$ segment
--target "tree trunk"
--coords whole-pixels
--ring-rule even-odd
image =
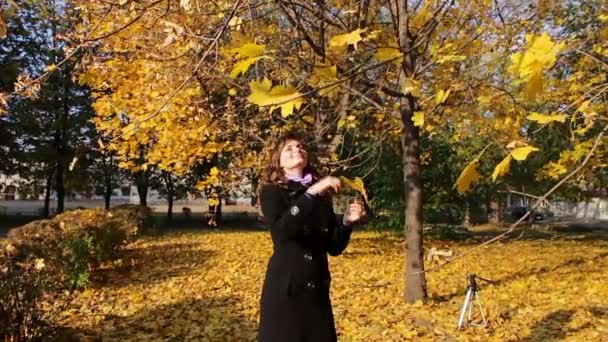
[[[64,179],[64,163],[62,160],[61,155],[56,164],[56,182],[57,204],[57,209],[56,213],[58,214],[64,211],[65,194]]]
[[[104,179],[104,194],[105,208],[106,210],[110,209],[110,205],[112,193],[112,173],[113,157],[111,154],[108,158],[106,154],[102,154],[101,159],[102,157],[102,163]]]
[[[259,177],[254,173],[252,173],[251,180],[252,187],[251,200],[251,206],[255,206],[257,204],[258,196]]]
[[[400,98],[400,114],[403,127],[401,135],[403,172],[403,185],[405,189],[406,202],[405,215],[406,251],[405,299],[409,304],[419,300],[426,301],[427,297],[427,285],[424,271],[422,217],[422,190],[421,169],[419,145],[419,130],[412,121],[413,114],[416,109],[416,102],[412,93]],[[411,48],[413,41],[408,31],[407,5],[405,1],[393,0],[391,4],[393,13],[398,14],[397,28],[400,48],[404,53],[402,68],[399,79],[399,84],[403,85],[406,80],[414,71],[416,61],[415,52]]]
[[[423,251],[422,196],[422,188],[419,143],[419,135],[418,128],[414,126],[411,117],[413,114],[413,101],[412,97],[401,99],[401,113],[404,126],[401,136],[403,153],[403,158],[404,182],[406,197],[405,219],[406,241],[406,288],[405,299],[409,304],[418,300],[426,301],[427,296],[427,291],[426,280],[424,272]],[[403,104],[406,100],[410,104]]]
[[[168,193],[168,205],[167,218],[170,222],[172,220],[173,206],[173,193],[171,192],[172,193]]]
[[[170,175],[167,176],[168,182],[167,186],[168,206],[167,217],[170,222],[172,220],[173,208],[174,197],[175,193],[172,180]]]
[[[104,198],[105,204],[105,208],[106,210],[110,209],[110,205],[112,193],[111,175],[106,175],[105,184]]]
[[[148,175],[147,171],[140,171],[136,173],[135,177],[138,194],[140,201],[139,200],[141,206],[147,206],[147,202],[148,182]]]
[[[52,182],[53,178],[52,173],[47,177],[46,181],[45,192],[44,206],[42,214],[44,218],[49,218],[50,214],[50,195],[52,186]]]

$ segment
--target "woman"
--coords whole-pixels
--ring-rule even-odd
[[[272,152],[270,165],[267,171],[267,179],[260,192],[260,201],[265,223],[270,230],[274,252],[269,262],[262,291],[260,317],[259,340],[264,342],[269,341],[313,341],[317,342],[337,340],[329,294],[330,284],[330,277],[327,254],[334,256],[341,254],[349,242],[353,224],[360,220],[363,213],[363,206],[359,203],[350,204],[344,217],[337,217],[333,211],[331,193],[340,191],[340,179],[330,176],[319,179],[317,172],[309,163],[309,156],[298,136],[288,135],[281,139]]]

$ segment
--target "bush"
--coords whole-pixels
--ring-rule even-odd
[[[7,257],[0,255],[0,335],[4,341],[13,341],[36,340],[47,334],[49,326],[46,322],[47,317],[41,309],[41,302],[50,285],[44,268],[44,263],[41,259],[37,259],[28,264],[19,264]]]
[[[49,327],[40,306],[45,295],[51,295],[65,289],[85,288],[89,282],[89,271],[96,268],[103,262],[111,261],[118,257],[118,250],[137,236],[149,221],[148,217],[149,211],[138,206],[122,206],[109,211],[95,210],[76,210],[64,213],[50,220],[35,221],[9,231],[7,239],[0,242],[0,335],[6,341],[36,340],[48,333]]]
[[[47,269],[52,280],[59,287],[72,289],[84,287],[88,282],[88,270],[97,268],[102,262],[111,261],[118,257],[118,249],[132,240],[145,225],[148,220],[146,210],[136,206],[123,206],[109,211],[93,209],[70,211],[57,216],[51,220],[39,220],[9,231],[7,241],[14,249],[12,258],[18,262],[29,262],[35,259],[43,259],[47,265]]]

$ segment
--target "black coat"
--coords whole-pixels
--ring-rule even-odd
[[[260,200],[265,223],[270,230],[274,252],[269,262],[262,290],[259,333],[258,337],[259,341],[295,342],[310,341],[320,342],[337,340],[329,294],[331,277],[328,266],[328,254],[334,256],[341,254],[349,242],[352,228],[343,226],[341,216],[335,215],[330,198],[305,194],[306,187],[294,182],[283,184],[265,184],[260,193]]]

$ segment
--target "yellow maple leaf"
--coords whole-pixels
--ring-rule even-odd
[[[527,117],[528,120],[537,122],[541,124],[544,124],[552,122],[565,122],[566,118],[566,115],[562,114],[558,114],[548,115],[542,114],[535,112],[531,112]]]
[[[294,109],[299,109],[303,102],[302,95],[297,89],[290,85],[272,87],[271,81],[265,78],[263,81],[253,81],[249,83],[251,89],[251,93],[248,98],[248,101],[261,107],[266,106],[271,106],[270,110],[271,112],[278,108],[280,108],[283,117],[287,117],[293,113]]]
[[[511,154],[509,154],[498,164],[496,166],[492,174],[492,178],[493,182],[496,182],[496,179],[503,176],[509,171],[512,158]]]
[[[424,112],[422,111],[415,111],[412,117],[412,120],[414,124],[414,126],[421,127],[424,125]]]
[[[438,65],[439,64],[441,64],[451,62],[458,62],[462,61],[466,59],[466,57],[461,55],[446,55],[441,57],[437,60]]]
[[[527,99],[532,101],[535,100],[538,95],[542,93],[543,89],[543,77],[541,72],[537,72],[530,75],[527,82],[526,87],[526,95]]]
[[[235,78],[242,74],[246,73],[253,64],[260,59],[264,57],[262,56],[258,57],[253,57],[242,60],[236,63],[233,68],[230,74],[230,78]]]
[[[449,88],[447,91],[441,90],[438,91],[436,95],[435,100],[436,105],[438,105],[442,104],[446,101],[450,94],[451,90]]]
[[[535,73],[540,72],[545,68],[549,68],[555,63],[556,59],[557,53],[562,50],[565,45],[562,41],[562,43],[555,44],[547,34],[543,33],[542,35],[538,36],[531,34],[526,35],[526,39],[527,45],[526,49],[523,53],[519,52],[514,54],[510,57],[511,61],[509,68],[510,72],[517,75],[522,78],[527,79],[531,75]]]
[[[261,56],[264,52],[266,45],[261,45],[250,42],[247,42],[239,47],[228,50],[228,53],[233,54],[238,58],[252,58],[256,57]]]
[[[557,53],[562,50],[565,45],[563,42],[555,44],[547,34],[543,33],[542,35],[538,36],[531,34],[526,35],[527,46],[525,52],[517,52],[510,56],[510,64],[508,68],[509,72],[527,83],[527,91],[529,99],[533,99],[542,91],[543,81],[543,71],[555,64]]]
[[[356,191],[362,196],[367,206],[370,206],[366,190],[363,182],[361,178],[357,177],[356,177],[352,180],[351,180],[346,177],[341,176],[340,179],[343,184]]]
[[[337,35],[331,38],[329,42],[330,47],[343,47],[349,45],[354,45],[355,49],[357,48],[357,43],[363,39],[361,35],[367,30],[364,28],[362,29],[357,29],[351,32],[345,34]]]
[[[328,96],[332,97],[337,94],[337,91],[339,87],[339,84],[334,84],[339,81],[337,74],[337,69],[336,65],[326,66],[325,64],[320,66],[315,66],[313,74],[309,80],[309,84],[314,87],[321,88],[318,93],[322,96]]]
[[[384,47],[382,48],[377,48],[376,53],[375,52],[374,57],[382,62],[395,59],[393,63],[397,64],[401,63],[403,59],[403,55],[399,48],[400,47]]]
[[[513,150],[510,155],[515,159],[519,161],[523,161],[527,159],[528,155],[532,152],[537,151],[539,151],[539,149],[535,147],[531,146],[527,145],[529,146],[520,147]]]
[[[477,167],[479,162],[479,158],[476,158],[470,162],[461,173],[456,182],[455,186],[460,194],[463,194],[469,190],[471,184],[479,179],[479,175],[477,171]]]
[[[585,101],[578,107],[576,111],[579,112],[583,113],[586,116],[595,116],[597,113],[589,106],[591,102],[592,101],[589,100]]]
[[[406,95],[410,94],[415,97],[420,97],[420,86],[419,82],[411,78],[407,77],[403,80],[401,87],[402,92]]]

